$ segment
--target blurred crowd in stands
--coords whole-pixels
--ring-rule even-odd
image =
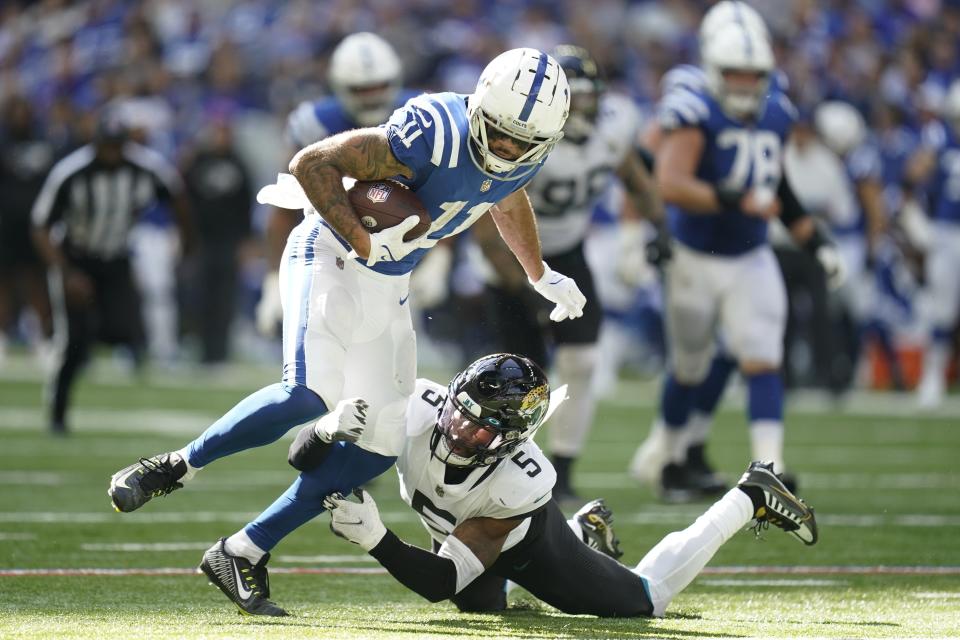
[[[161,207],[147,213],[132,246],[139,269],[151,355],[164,362],[199,360],[222,363],[230,354],[226,345],[206,345],[209,336],[252,331],[252,311],[264,267],[260,236],[266,212],[257,206],[251,194],[286,166],[283,132],[286,116],[299,102],[326,94],[325,72],[330,52],[347,33],[372,30],[393,43],[404,64],[405,85],[417,89],[471,92],[482,67],[500,51],[523,45],[549,50],[561,42],[583,44],[601,64],[610,86],[632,97],[650,117],[654,113],[661,75],[676,63],[697,61],[696,29],[709,2],[694,0],[627,1],[623,0],[457,0],[163,0],[11,1],[0,5],[0,194],[0,339],[41,342],[51,334],[49,307],[37,292],[43,285],[42,271],[27,269],[29,209],[53,162],[92,137],[99,108],[109,104],[138,138],[177,165],[186,180],[200,237],[200,255],[227,252],[236,269],[221,267],[223,276],[199,280],[197,256],[179,266],[170,214]],[[920,143],[921,128],[938,113],[952,80],[960,76],[960,2],[945,0],[751,0],[768,22],[791,96],[808,124],[817,105],[826,100],[846,101],[859,111],[881,156],[884,196],[893,216],[906,160]],[[467,267],[452,269],[451,303],[426,314],[425,331],[465,360],[490,348],[482,326],[459,322],[464,308],[482,311],[482,290]],[[636,363],[656,371],[662,355],[655,286],[628,298],[608,293],[609,313],[637,341]],[[209,153],[230,154],[244,170],[233,200],[209,203],[191,177]],[[908,291],[922,285],[922,269],[891,274],[893,293],[907,300],[892,310],[895,339],[909,342],[914,322]],[[230,311],[215,328],[203,327],[203,318],[218,286],[231,291],[215,300]],[[618,197],[612,193],[607,211],[598,211],[599,238]]]

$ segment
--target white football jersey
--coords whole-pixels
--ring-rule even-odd
[[[462,483],[445,484],[445,464],[432,455],[431,443],[438,415],[447,393],[446,387],[426,379],[418,379],[407,409],[407,438],[396,462],[402,499],[420,515],[421,521],[434,540],[441,544],[457,525],[468,519],[478,517],[513,518],[539,510],[550,500],[556,477],[554,468],[536,444],[530,440],[510,456],[492,465],[473,469]],[[511,548],[523,539],[530,527],[530,518],[528,517],[507,536],[503,549]]]
[[[593,207],[610,185],[615,172],[638,142],[641,119],[638,109],[628,97],[607,92],[601,96],[598,115],[593,132],[585,142],[577,144],[562,139],[547,158],[543,167],[526,189],[534,206],[543,253],[547,257],[568,251],[584,240],[589,226]]]

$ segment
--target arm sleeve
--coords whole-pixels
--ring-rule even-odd
[[[314,103],[307,101],[302,103],[288,115],[286,130],[286,137],[289,143],[298,149],[305,147],[329,136],[330,132],[317,116]]]
[[[786,175],[783,175],[780,181],[778,189],[778,193],[782,206],[782,210],[780,218],[783,225],[789,229],[795,222],[807,216],[807,212],[796,196],[792,188]]]
[[[33,205],[31,213],[32,224],[36,227],[49,228],[53,225],[62,217],[66,202],[67,185],[69,184],[69,174],[61,171],[54,167],[44,184]]]
[[[432,602],[438,602],[453,597],[459,590],[458,568],[454,560],[405,543],[388,529],[384,538],[369,552],[392,576],[405,586]]]

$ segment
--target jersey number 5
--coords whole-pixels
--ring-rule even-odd
[[[510,459],[511,461],[518,465],[521,469],[525,469],[529,466],[533,468],[527,471],[527,475],[532,478],[535,477],[541,473],[542,469],[538,462],[532,458],[525,458],[524,451],[520,451]]]

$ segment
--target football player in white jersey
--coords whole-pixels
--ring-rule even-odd
[[[567,521],[551,497],[556,472],[532,438],[567,393],[564,387],[551,394],[546,376],[532,360],[513,354],[493,354],[478,359],[445,386],[421,378],[406,410],[406,436],[398,452],[397,466],[402,499],[417,512],[432,541],[433,552],[406,544],[382,524],[372,496],[356,490],[359,503],[338,493],[323,497],[287,492],[290,503],[320,499],[332,513],[331,530],[368,551],[402,584],[433,602],[450,599],[464,612],[500,611],[506,607],[506,580],[511,580],[565,613],[604,616],[662,616],[670,601],[692,581],[724,542],[755,519],[757,527],[773,524],[811,546],[819,538],[814,512],[785,488],[768,464],[752,463],[736,488],[728,492],[688,528],[667,536],[634,567],[623,566],[613,558],[619,554],[608,514],[591,502],[580,522]],[[223,539],[206,552],[200,568],[244,613],[285,616],[286,612],[268,599],[267,551],[249,546],[236,555],[226,553]],[[323,433],[329,448],[347,446],[343,441],[357,438],[365,428],[358,405],[340,416],[330,414],[304,430],[291,447],[291,462],[296,462],[315,433]]]
[[[306,215],[287,241],[280,280],[284,296],[283,369],[281,381],[249,395],[181,450],[141,458],[112,476],[108,491],[115,509],[127,513],[185,486],[202,467],[239,451],[274,442],[293,427],[311,422],[328,412],[341,413],[358,396],[366,399],[366,430],[355,446],[337,450],[319,464],[323,474],[309,478],[314,495],[362,485],[392,466],[396,444],[403,439],[404,412],[416,381],[417,351],[408,302],[410,272],[435,243],[464,231],[488,211],[537,292],[557,302],[550,316],[556,322],[581,316],[585,299],[574,281],[549,268],[542,259],[534,215],[524,188],[561,137],[569,106],[569,88],[562,68],[546,53],[523,47],[499,54],[484,70],[473,94],[441,93],[419,95],[397,110],[383,126],[347,131],[304,148],[291,160],[290,171],[257,195],[263,203],[305,209]],[[350,204],[343,183],[344,176],[370,181],[392,180],[414,192],[433,221],[425,235],[406,242],[403,236],[419,222],[415,215],[373,234],[367,232]],[[322,511],[321,505],[305,503],[308,510],[282,516],[251,532],[253,542],[269,546]],[[374,187],[403,188],[387,184]]]
[[[659,224],[663,220],[662,204],[637,149],[640,121],[639,111],[628,97],[606,90],[597,64],[583,47],[561,44],[551,53],[566,73],[571,89],[571,112],[564,129],[564,136],[527,190],[534,205],[543,254],[556,268],[575,279],[588,301],[581,318],[560,324],[542,322],[544,307],[526,284],[517,264],[495,232],[479,227],[475,234],[498,274],[498,282],[491,287],[498,349],[524,355],[545,367],[549,361],[555,378],[570,387],[570,399],[552,420],[548,434],[551,459],[558,476],[553,495],[560,501],[577,499],[570,480],[573,462],[580,456],[593,421],[596,401],[593,385],[602,312],[592,275],[584,255],[584,244],[595,205],[619,176],[630,199],[622,215],[617,269],[635,285],[647,269],[645,254],[645,233],[640,216]],[[657,239],[661,246],[666,240],[662,234]]]

